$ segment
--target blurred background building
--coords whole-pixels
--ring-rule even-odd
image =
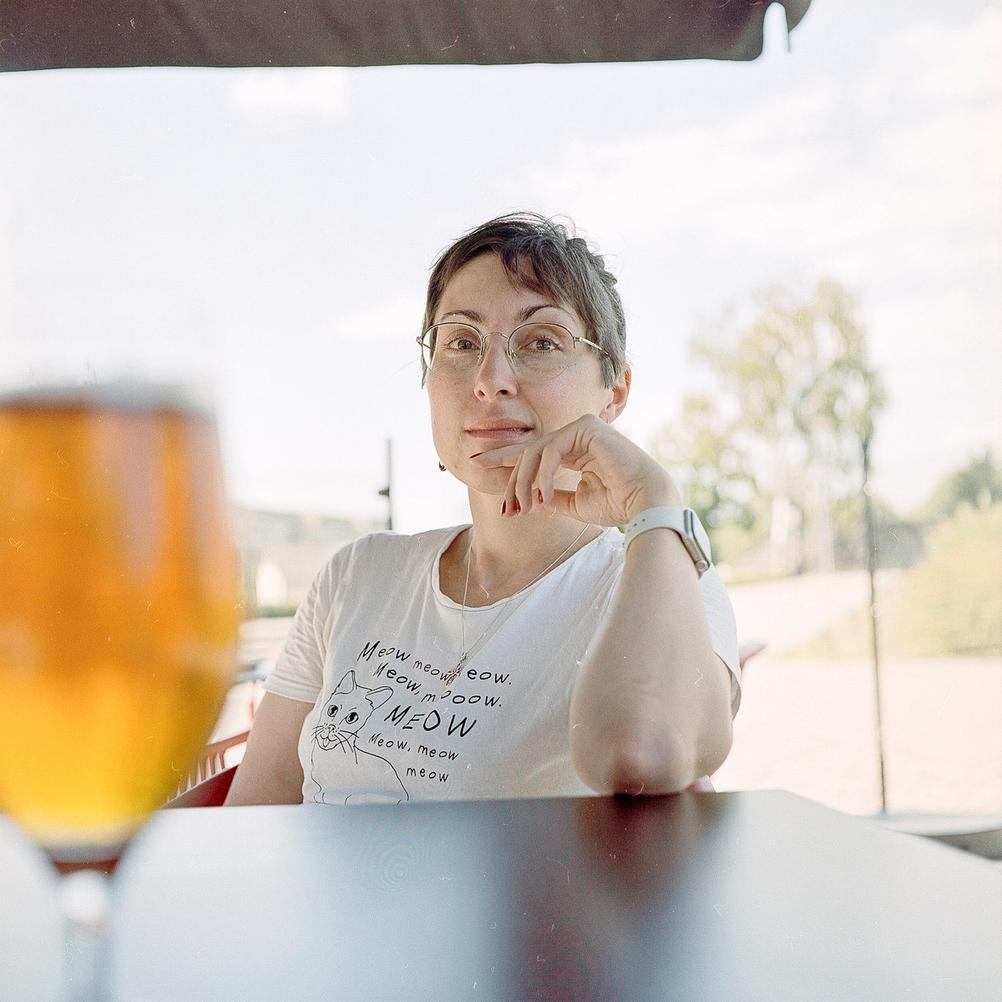
[[[248,618],[292,615],[305,595],[314,577],[335,551],[359,536],[385,528],[379,520],[342,518],[327,515],[258,510],[239,506],[234,508],[235,531],[240,552],[243,584]]]

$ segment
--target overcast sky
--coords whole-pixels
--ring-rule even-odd
[[[520,207],[569,215],[620,275],[635,374],[634,393],[619,426],[646,447],[697,380],[685,347],[698,325],[767,284],[807,284],[825,274],[851,289],[891,398],[875,443],[877,491],[903,509],[920,500],[938,476],[993,444],[1002,452],[1002,75],[1002,9],[986,2],[870,4],[816,0],[787,51],[775,31],[760,61],[542,67],[430,67],[294,70],[161,69],[0,74],[0,382],[17,381],[47,358],[103,377],[127,360],[153,375],[196,374],[214,380],[230,486],[236,501],[266,507],[377,516],[384,512],[385,440],[395,441],[397,526],[409,531],[464,519],[464,493],[436,468],[415,346],[429,265],[449,241],[488,217]]]

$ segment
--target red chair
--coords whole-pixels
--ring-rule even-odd
[[[766,646],[764,642],[753,641],[739,646],[739,667],[742,673],[744,672],[747,662],[764,650]]]
[[[179,786],[175,794],[166,804],[167,808],[207,807],[222,806],[237,769],[237,764],[226,766],[225,754],[228,750],[245,744],[251,732],[247,731],[207,745],[199,760]]]

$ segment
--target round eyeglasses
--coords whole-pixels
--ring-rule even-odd
[[[520,325],[507,335],[497,332],[484,334],[468,323],[448,321],[431,326],[422,337],[416,339],[421,348],[425,369],[440,374],[467,375],[479,368],[485,354],[487,339],[492,336],[500,336],[506,339],[506,353],[512,369],[519,378],[540,381],[550,380],[562,372],[575,360],[575,347],[580,341],[605,356],[609,353],[597,343],[576,335],[561,325],[553,323],[531,322]]]

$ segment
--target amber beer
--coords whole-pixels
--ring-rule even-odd
[[[0,395],[0,809],[14,817],[58,860],[68,862],[107,858],[169,795],[199,752],[216,720],[233,671],[238,607],[238,576],[214,423],[206,410],[164,389],[132,385]]]

